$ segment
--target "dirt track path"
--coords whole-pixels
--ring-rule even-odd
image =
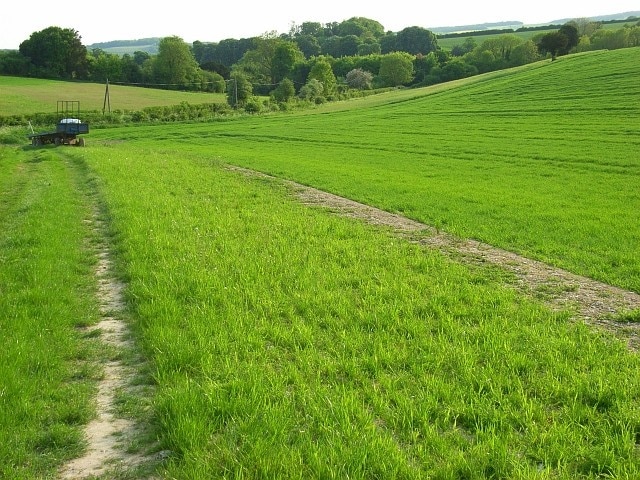
[[[100,218],[96,192],[85,191],[87,204],[92,212],[91,218],[85,220],[95,235],[94,239],[97,259],[95,274],[100,314],[100,321],[95,325],[87,328],[87,334],[96,332],[109,353],[109,359],[102,364],[103,376],[99,382],[96,400],[96,417],[86,426],[85,433],[87,448],[84,456],[74,459],[63,466],[59,473],[59,479],[110,479],[125,478],[148,479],[153,478],[148,474],[159,461],[159,455],[151,456],[129,450],[145,432],[144,427],[117,412],[117,399],[119,394],[133,394],[132,382],[138,373],[140,364],[133,366],[121,359],[134,356],[128,326],[124,319],[125,305],[123,294],[125,286],[116,278],[111,258],[111,253],[105,227]],[[133,395],[140,398],[140,392]]]
[[[122,445],[135,434],[135,426],[132,421],[118,417],[114,412],[117,392],[125,386],[131,375],[120,360],[111,360],[104,364],[104,375],[98,385],[97,401],[97,417],[89,423],[86,429],[88,448],[84,456],[69,462],[61,472],[60,479],[76,479],[101,476],[115,468],[124,470],[137,466],[144,459],[125,453]],[[96,273],[98,281],[98,294],[102,318],[99,323],[89,330],[101,331],[100,339],[107,345],[119,351],[129,346],[127,326],[119,317],[123,310],[122,287],[111,275],[111,264],[107,251],[101,251],[99,257]]]
[[[573,317],[612,332],[626,342],[636,352],[640,347],[640,324],[615,321],[615,314],[640,308],[640,295],[533,260],[477,241],[461,239],[439,231],[431,226],[332,194],[289,181],[283,181],[303,203],[329,209],[337,214],[359,219],[371,224],[390,227],[400,236],[438,250],[450,257],[466,263],[475,264],[491,263],[515,275],[517,282],[515,286],[523,294],[540,298],[555,310],[570,310]],[[229,166],[228,168],[248,175],[261,176],[280,181],[274,177],[243,168]]]

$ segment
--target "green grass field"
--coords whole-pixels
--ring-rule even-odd
[[[149,361],[156,386],[152,417],[160,445],[171,454],[157,473],[161,478],[373,478],[512,479],[639,478],[640,398],[639,356],[614,337],[569,320],[566,312],[552,312],[535,300],[518,295],[495,268],[465,266],[381,229],[300,204],[281,183],[230,172],[224,165],[240,165],[310,185],[414,218],[459,235],[478,239],[640,292],[639,144],[640,48],[573,56],[428,89],[395,92],[291,114],[236,118],[210,123],[92,129],[85,148],[0,146],[0,211],[4,248],[0,252],[0,328],[3,332],[0,393],[0,463],[9,478],[51,477],[57,465],[80,450],[79,427],[91,416],[87,397],[93,372],[73,373],[81,358],[99,355],[72,327],[96,320],[89,276],[92,231],[84,223],[89,195],[103,205],[119,275],[126,284],[127,313],[139,348]],[[46,342],[23,324],[43,316],[43,326],[66,342]],[[52,393],[60,390],[77,401],[71,408]],[[43,402],[30,403],[36,384]],[[38,300],[20,295],[32,288]],[[27,388],[17,388],[25,371]]]
[[[441,88],[393,93],[376,99],[342,103],[343,112],[332,106],[313,115],[276,116],[200,125],[181,125],[168,129],[155,127],[97,132],[94,138],[110,138],[149,144],[210,157],[284,177],[413,218],[463,237],[470,237],[523,254],[602,281],[640,292],[640,199],[637,186],[640,164],[640,124],[632,121],[639,113],[640,84],[629,79],[640,73],[640,48],[605,53],[598,52],[532,65],[512,73],[499,72],[470,80],[452,91]]]
[[[508,33],[499,33],[469,36],[474,39],[477,45],[481,45],[483,42],[497,38],[498,38],[504,35],[513,35],[525,41],[533,38],[534,36],[547,34],[557,29],[552,29],[548,30],[544,30],[528,31]],[[452,48],[457,45],[462,45],[468,37],[462,36],[460,37],[438,38],[438,46],[445,51],[451,51]]]
[[[148,144],[88,152],[87,160],[105,184],[103,188],[121,239],[122,259],[142,345],[156,367],[158,417],[165,447],[176,454],[166,468],[168,478],[275,477],[314,478],[426,477],[461,478],[570,478],[580,475],[639,473],[633,438],[639,416],[636,377],[639,357],[630,355],[620,343],[595,334],[514,295],[494,280],[491,271],[472,271],[374,229],[296,204],[278,184],[248,179],[224,171],[216,162],[176,149],[149,150]]]

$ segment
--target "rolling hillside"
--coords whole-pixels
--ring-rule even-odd
[[[637,357],[620,341],[546,309],[541,300],[558,290],[572,292],[577,285],[558,283],[524,297],[513,293],[509,276],[494,266],[445,260],[431,248],[410,244],[380,229],[300,203],[287,186],[278,181],[251,177],[224,167],[240,165],[308,185],[414,218],[464,238],[475,238],[636,289],[639,285],[638,125],[627,121],[640,113],[639,49],[575,56],[458,83],[455,87],[400,92],[303,113],[247,118],[207,124],[113,129],[97,132],[95,146],[82,156],[104,185],[104,194],[116,228],[143,345],[157,370],[160,434],[175,456],[168,465],[169,477],[424,478],[593,478],[606,475],[632,478],[640,472],[637,445],[639,423]]]
[[[455,84],[398,92],[322,107],[326,114],[305,114],[248,119],[233,124],[223,123],[180,129],[185,148],[204,148],[213,137],[220,159],[294,180],[392,211],[396,211],[455,233],[519,252],[586,275],[640,291],[640,273],[638,269],[638,231],[626,226],[639,224],[636,209],[628,209],[638,201],[634,175],[638,168],[638,127],[627,120],[638,115],[640,88],[637,82],[640,48],[606,52],[596,52],[468,79]],[[136,130],[134,136],[154,135],[153,131]]]
[[[474,239],[640,293],[640,123],[640,47],[571,56],[422,89],[405,89],[302,111],[217,118],[212,122],[109,126],[92,130],[85,148],[0,144],[0,478],[57,478],[86,453],[95,458],[103,478],[334,478],[551,479],[640,478],[640,358],[620,332],[637,340],[640,311],[615,310],[580,322],[571,303],[558,311],[547,301],[558,294],[579,302],[581,283],[556,277],[544,289],[529,288],[500,264],[441,250],[436,243],[442,231],[453,236],[453,245]],[[406,237],[394,230],[301,198],[302,186],[312,186],[428,225]],[[107,434],[97,440],[84,429],[96,418],[108,424]],[[104,440],[122,442],[104,456]],[[586,300],[598,303],[600,290]]]

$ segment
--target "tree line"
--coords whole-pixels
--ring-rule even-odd
[[[406,86],[424,86],[533,62],[548,56],[552,58],[573,52],[640,46],[640,22],[628,24],[617,30],[601,29],[601,23],[578,18],[551,32],[542,32],[527,41],[514,34],[502,34],[479,43],[470,34],[448,52],[440,48],[436,34],[421,27],[408,27],[398,32],[389,32],[377,21],[361,17],[354,17],[345,21],[325,24],[310,22],[294,25],[287,34],[268,33],[257,37],[188,44],[176,36],[160,39],[157,55],[141,51],[119,56],[97,48],[87,51],[77,31],[53,26],[34,33],[14,51],[0,52],[0,73],[13,75],[119,83],[171,89],[226,93],[230,105],[256,110],[262,107],[258,96],[270,96],[274,103],[282,105],[294,99],[318,103],[373,89]]]

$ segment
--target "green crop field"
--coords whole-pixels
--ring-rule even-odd
[[[0,360],[0,478],[43,478],[44,473],[54,471],[60,461],[78,455],[82,447],[80,428],[93,417],[92,395],[99,370],[84,361],[98,358],[96,345],[80,338],[79,327],[93,323],[96,317],[96,304],[92,296],[95,281],[91,271],[93,260],[90,246],[92,234],[85,222],[87,212],[82,200],[81,181],[77,173],[56,155],[45,151],[34,152],[25,157],[24,153],[0,146],[0,331],[2,335]]]
[[[282,182],[231,172],[226,165],[243,166],[325,190],[422,221],[464,238],[474,238],[631,290],[640,291],[640,123],[640,48],[578,55],[426,89],[400,91],[289,114],[234,118],[208,123],[93,128],[85,148],[0,145],[0,332],[0,476],[11,478],[53,478],[57,467],[82,450],[81,431],[91,414],[90,392],[97,375],[92,365],[106,354],[76,327],[96,322],[96,309],[90,273],[95,232],[85,223],[91,206],[100,205],[118,274],[125,285],[126,314],[136,345],[151,366],[147,380],[156,388],[147,415],[166,459],[156,471],[159,478],[374,478],[511,479],[640,478],[640,357],[612,335],[580,323],[511,288],[508,276],[495,267],[466,265],[379,228],[302,204]]]
[[[304,183],[434,225],[462,237],[481,240],[640,293],[640,194],[637,187],[640,173],[640,124],[634,120],[639,114],[640,83],[630,80],[640,73],[640,48],[604,53],[598,52],[533,65],[510,74],[503,72],[471,80],[454,90],[430,89],[403,92],[376,99],[345,103],[350,109],[310,115],[279,116],[210,124],[175,126],[170,134],[163,128],[150,127],[96,133],[97,138],[115,138],[133,142],[152,139],[155,145],[190,151]],[[366,108],[386,97],[388,103]]]

